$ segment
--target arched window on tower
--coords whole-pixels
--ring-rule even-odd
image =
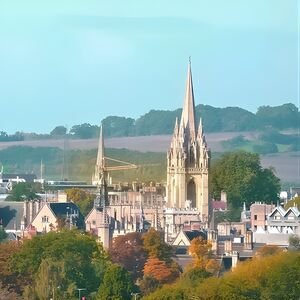
[[[195,208],[196,206],[196,185],[193,178],[189,180],[187,184],[187,200],[190,200],[191,202],[191,207]]]

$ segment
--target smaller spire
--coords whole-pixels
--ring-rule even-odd
[[[200,116],[200,119],[198,129],[198,134],[197,132],[198,137],[202,137],[203,135],[203,128],[202,119]]]
[[[103,133],[102,124],[100,127],[99,143],[98,148],[97,161],[96,165],[97,163],[98,168],[104,168],[105,164],[104,155],[104,146]]]
[[[175,125],[174,130],[174,135],[177,136],[179,132],[178,122],[178,118],[176,117]]]
[[[184,136],[184,118],[182,117],[179,129],[179,135],[182,139]]]

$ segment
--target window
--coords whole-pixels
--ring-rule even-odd
[[[49,220],[48,216],[43,216],[42,219],[42,223],[49,223]]]
[[[281,218],[280,214],[276,214],[274,217],[275,220],[280,220]]]
[[[254,215],[254,220],[257,220],[257,215]]]

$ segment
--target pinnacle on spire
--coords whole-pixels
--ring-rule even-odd
[[[177,136],[179,132],[178,122],[178,118],[176,117],[175,125],[174,130],[174,135]]]
[[[181,121],[178,132],[180,137],[182,137],[183,139],[184,135],[184,131],[185,133],[184,126],[184,118],[183,115]]]
[[[103,133],[102,124],[100,127],[99,143],[98,148],[97,161],[96,166],[97,164],[98,168],[104,168],[105,164],[104,155],[104,146]]]
[[[202,137],[203,135],[203,129],[202,118],[200,117],[199,125],[198,128],[198,132],[197,133],[198,137]]]
[[[181,122],[184,126],[184,128],[188,128],[188,131],[190,135],[190,138],[195,139],[195,108],[194,99],[193,84],[192,79],[191,64],[190,57],[189,59],[188,70],[186,84],[185,93],[184,104],[182,113]]]

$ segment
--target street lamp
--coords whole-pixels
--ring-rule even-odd
[[[134,296],[134,300],[137,300],[137,296],[141,293],[133,293],[132,291],[131,295]]]
[[[80,298],[81,294],[81,291],[86,290],[86,288],[80,288],[76,289],[78,290],[78,295],[79,293],[78,299],[81,300],[81,296]]]

